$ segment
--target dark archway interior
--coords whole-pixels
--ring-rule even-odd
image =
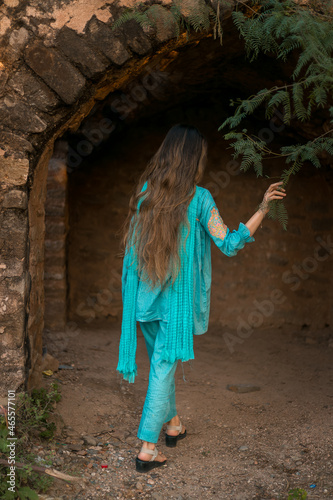
[[[254,172],[239,173],[239,161],[232,160],[230,149],[217,129],[231,110],[229,100],[247,96],[261,88],[274,86],[286,78],[287,69],[266,56],[250,65],[245,59],[242,44],[234,35],[233,42],[222,48],[217,41],[209,38],[171,53],[169,63],[164,67],[155,68],[134,80],[127,88],[109,95],[104,101],[97,104],[76,133],[64,136],[70,147],[68,175],[69,231],[67,242],[67,320],[94,324],[119,321],[121,317],[121,281],[120,230],[127,213],[130,194],[147,162],[159,146],[169,127],[178,122],[186,122],[198,126],[209,140],[209,159],[202,185],[211,191],[226,223],[233,230],[241,220],[244,224],[255,211],[270,180],[256,178]],[[312,262],[318,236],[324,239],[332,226],[332,171],[324,166],[318,173],[309,165],[289,186],[288,208],[290,221],[288,232],[283,231],[278,222],[266,220],[255,235],[256,243],[249,245],[233,259],[229,259],[213,247],[213,281],[211,311],[211,322],[225,328],[236,329],[244,323],[259,326],[263,323],[276,326],[286,323],[323,329],[332,323],[332,309],[329,300],[332,264],[329,259]],[[297,131],[287,128],[278,117],[272,122],[266,122],[260,111],[243,126],[260,135],[272,145],[286,144],[297,136]],[[265,165],[265,174],[275,179],[283,169],[283,161],[276,160]],[[280,298],[271,311],[265,301],[270,300],[273,292]],[[305,259],[305,270],[297,270]]]

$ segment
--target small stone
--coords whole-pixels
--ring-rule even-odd
[[[299,465],[297,466],[302,465],[302,461],[301,460],[297,460],[295,463],[297,464],[295,465]]]
[[[73,451],[81,451],[82,447],[82,445],[78,444],[76,444],[70,443],[68,446],[69,449]]]
[[[241,446],[237,449],[240,451],[247,451],[248,450],[248,446],[244,445],[242,446]]]
[[[156,482],[152,479],[148,479],[147,483],[150,485],[154,485],[155,483]]]
[[[144,490],[143,489],[143,487],[142,483],[138,482],[136,484],[136,489],[140,491]]]
[[[82,438],[85,444],[91,446],[96,446],[97,444],[97,439],[94,438],[94,437],[87,435],[86,436],[82,436]]]
[[[258,391],[260,390],[260,387],[255,385],[249,384],[229,384],[228,386],[227,384],[227,389],[233,392],[238,393],[246,393]]]
[[[5,195],[4,198],[3,204],[4,208],[13,208],[26,209],[27,207],[27,196],[25,192],[23,191],[16,190],[12,190]]]

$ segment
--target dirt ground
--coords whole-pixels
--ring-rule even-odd
[[[73,364],[73,369],[60,370],[44,382],[58,381],[63,398],[57,407],[58,434],[54,442],[34,452],[52,457],[54,468],[83,478],[78,484],[70,485],[58,480],[43,499],[132,499],[149,498],[157,500],[174,499],[208,499],[212,498],[238,500],[259,499],[287,499],[289,489],[302,488],[308,492],[308,499],[333,499],[333,441],[332,342],[325,330],[314,332],[284,327],[279,329],[257,329],[231,354],[223,339],[221,330],[213,324],[205,335],[195,337],[195,361],[183,364],[185,381],[181,364],[177,367],[176,379],[178,412],[188,431],[188,437],[172,449],[165,447],[162,431],[158,445],[168,458],[168,464],[145,475],[135,472],[135,459],[140,445],[136,435],[148,382],[148,359],[141,331],[139,335],[137,359],[139,370],[135,385],[122,382],[116,372],[120,324],[94,327],[85,324],[66,344],[53,333],[45,339],[48,351],[56,356],[62,364]],[[257,392],[236,393],[227,389],[227,384],[253,384],[261,388]]]

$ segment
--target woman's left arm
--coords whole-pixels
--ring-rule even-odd
[[[266,191],[262,202],[259,207],[258,211],[249,219],[245,225],[250,231],[250,236],[252,236],[258,228],[262,222],[265,216],[269,211],[269,202],[276,199],[280,200],[281,199],[286,196],[285,189],[281,187],[282,182],[278,182],[270,185]]]

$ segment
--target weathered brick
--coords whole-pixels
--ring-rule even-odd
[[[18,276],[18,277],[22,276],[24,269],[23,260],[11,259],[13,260],[9,260],[1,261],[0,264],[0,278],[5,277],[13,277]]]
[[[0,144],[3,149],[7,151],[11,151],[17,157],[18,155],[23,156],[27,152],[33,152],[34,149],[32,145],[29,141],[18,135],[11,132],[0,131]]]
[[[16,96],[7,96],[0,101],[0,120],[1,124],[6,126],[12,130],[18,130],[24,132],[36,133],[44,131],[47,127],[46,122],[40,118],[38,116],[29,106],[18,100]]]
[[[28,47],[25,52],[25,61],[61,98],[67,104],[71,104],[76,101],[85,85],[85,79],[77,69],[65,59],[61,55],[55,48],[48,48],[40,42],[36,42]]]
[[[122,31],[124,35],[126,42],[133,52],[139,55],[143,55],[149,52],[153,48],[148,38],[144,33],[142,29],[135,20],[131,20],[126,22]]]
[[[116,34],[106,25],[96,19],[92,19],[88,25],[87,32],[92,43],[105,54],[108,59],[115,64],[121,66],[130,58],[130,53],[126,50],[124,36],[118,32]]]
[[[8,210],[1,213],[0,218],[0,242],[1,256],[3,260],[10,260],[14,258],[18,259],[22,259],[26,256],[27,238],[28,228],[27,219],[23,214],[14,210]]]
[[[35,106],[39,109],[46,112],[49,111],[55,107],[60,103],[59,99],[54,92],[53,92],[42,82],[35,77],[26,69],[21,69],[13,75],[13,77],[8,81],[8,85],[18,93],[26,98],[31,106]]]
[[[84,75],[91,78],[99,74],[105,70],[110,62],[103,56],[96,55],[96,51],[92,50],[80,36],[74,31],[65,26],[57,35],[57,45],[68,58],[76,64]]]
[[[168,11],[160,5],[154,5],[153,8],[149,9],[149,14],[148,14],[156,29],[156,37],[157,41],[161,43],[166,41],[171,38],[175,37],[177,34],[177,23],[172,13]]]
[[[3,322],[3,318],[7,316],[7,315],[14,314],[21,311],[24,305],[22,296],[12,293],[11,294],[7,294],[0,297],[0,318],[1,322]]]
[[[13,190],[9,192],[4,196],[3,207],[6,208],[13,208],[26,209],[27,207],[27,194],[23,191],[15,190]]]
[[[27,178],[29,170],[29,163],[28,159],[17,159],[12,156],[4,158],[5,157],[0,156],[0,182],[1,182],[7,185],[22,185],[26,183]]]

